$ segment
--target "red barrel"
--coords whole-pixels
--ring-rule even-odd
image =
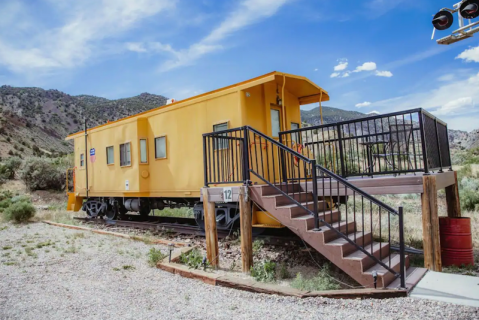
[[[457,266],[466,265],[473,265],[474,263],[470,218],[463,217],[459,218],[439,217],[442,266],[449,266],[453,265]]]

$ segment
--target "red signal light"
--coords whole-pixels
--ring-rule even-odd
[[[459,11],[462,17],[466,19],[473,19],[479,16],[479,0],[467,0],[462,3],[461,3]]]
[[[440,30],[445,30],[449,28],[452,25],[453,21],[453,15],[448,11],[439,11],[434,17],[432,21],[432,23],[435,29]]]

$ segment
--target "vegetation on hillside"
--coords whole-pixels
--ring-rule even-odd
[[[336,108],[323,106],[322,108],[323,118],[324,123],[326,124],[335,122],[351,120],[368,116],[363,113],[355,111],[344,110]],[[302,122],[308,123],[310,125],[321,125],[319,106],[310,110],[301,110],[301,118]]]
[[[5,86],[0,86],[0,157],[15,156],[22,157],[34,155],[61,155],[72,151],[72,143],[63,140],[68,134],[82,130],[84,119],[87,118],[89,127],[95,126],[164,105],[167,99],[163,96],[144,93],[134,97],[115,100],[86,95],[72,96],[57,90],[46,90],[39,88],[27,88]]]

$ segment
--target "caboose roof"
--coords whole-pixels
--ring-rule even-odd
[[[281,88],[283,85],[283,81],[286,80],[285,89],[299,98],[300,105],[308,104],[322,101],[329,101],[329,96],[327,92],[305,77],[275,71],[270,73],[225,87],[208,92],[195,96],[181,100],[130,116],[87,129],[90,132],[134,118],[143,116],[147,114],[154,114],[164,109],[179,108],[183,106],[209,99],[222,94],[232,91],[242,90],[268,82],[275,81]],[[70,140],[84,134],[84,130],[67,136],[65,140]]]

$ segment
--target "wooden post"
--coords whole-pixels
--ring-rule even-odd
[[[207,258],[210,263],[213,267],[218,268],[219,266],[219,252],[217,231],[216,222],[215,207],[215,203],[209,201],[208,188],[202,188],[203,200],[204,217],[205,227],[205,233],[207,252]]]
[[[239,197],[240,219],[241,242],[242,264],[242,271],[245,273],[249,273],[253,264],[252,234],[252,222],[251,201],[248,195],[248,188],[249,187],[245,186],[240,187]]]
[[[446,196],[447,207],[448,217],[453,218],[461,217],[461,211],[459,193],[458,188],[457,173],[455,170],[454,173],[455,184],[447,187],[445,188]]]
[[[441,254],[439,231],[438,206],[437,199],[437,194],[436,177],[433,175],[423,175],[423,193],[421,194],[422,204],[423,243],[424,249],[424,264],[425,268],[438,272],[442,271]]]

